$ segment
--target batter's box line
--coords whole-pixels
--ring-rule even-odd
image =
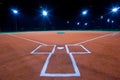
[[[69,44],[71,45],[67,44],[69,45],[65,45],[67,53],[70,54],[68,53],[77,54],[90,54],[91,52],[86,48],[82,45],[73,45]],[[86,51],[83,52],[72,52],[69,50],[69,46],[79,46]]]
[[[40,47],[45,46],[53,46],[54,48],[54,45],[39,45],[39,46],[34,49],[34,50],[29,53],[34,54],[47,54],[52,53],[52,51],[50,52],[36,52]]]
[[[46,71],[48,67],[48,65],[52,55],[53,55],[56,49],[56,45],[50,45],[54,47],[53,48],[51,52],[49,52],[49,54],[46,60],[40,73],[40,76],[53,77],[75,77],[76,75],[76,77],[81,75],[76,63],[76,62],[73,55],[72,56],[73,53],[69,51],[69,50],[68,46],[71,46],[69,45],[65,45],[65,48],[66,52],[69,56],[71,60],[73,68],[74,68],[74,73],[47,73]],[[80,53],[78,54],[83,53],[81,54],[86,53],[84,54],[88,53],[92,53],[82,45],[77,45],[78,46],[82,47],[85,51],[86,52],[78,52]],[[36,51],[41,47],[45,45],[40,45],[32,51],[31,54],[33,54],[38,53],[34,51]],[[75,45],[70,45],[73,46],[75,46]],[[46,53],[41,53],[44,54]],[[40,55],[40,52],[39,53]]]
[[[74,58],[72,54],[72,53],[67,54],[69,55],[72,62],[72,66],[73,66],[75,72],[73,73],[47,73],[46,71],[51,57],[54,53],[56,48],[56,46],[55,44],[52,51],[53,52],[49,54],[46,60],[44,65],[43,66],[42,70],[40,74],[40,76],[53,77],[71,77],[75,76],[73,77],[77,76],[75,77],[80,76],[80,73]],[[69,48],[65,47],[67,51],[67,49]]]

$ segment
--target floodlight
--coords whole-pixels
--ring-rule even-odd
[[[100,15],[100,19],[103,19],[105,17],[101,16]]]
[[[114,8],[113,7],[112,12],[117,12],[118,10],[118,8]]]
[[[111,23],[114,23],[114,20],[112,20]]]
[[[77,25],[80,25],[80,22],[77,22]]]
[[[42,14],[43,16],[47,16],[48,14],[49,13],[45,10],[43,10]]]
[[[84,15],[86,15],[88,12],[88,10],[85,10],[81,13]]]
[[[109,17],[107,20],[108,24],[110,21]]]
[[[67,25],[68,24],[71,22],[67,21]]]
[[[86,26],[89,24],[87,22],[83,24]]]
[[[114,7],[113,9],[112,7],[112,12],[117,12],[120,8],[120,7]]]
[[[12,9],[12,11],[14,14],[18,14],[18,10],[14,9]]]
[[[17,16],[19,12],[17,9],[11,9],[12,12],[15,16],[15,22],[16,32],[18,27],[17,22]]]

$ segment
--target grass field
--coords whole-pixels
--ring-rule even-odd
[[[0,34],[0,80],[120,80],[120,68],[119,70],[120,64],[120,32],[104,31],[61,31],[41,32],[37,31],[39,32],[24,32],[4,33]]]

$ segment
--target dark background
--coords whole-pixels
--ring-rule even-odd
[[[0,31],[16,31],[16,22],[17,24],[17,31],[42,30],[120,30],[120,11],[119,11],[115,14],[110,13],[112,7],[116,6],[120,6],[120,0],[0,0]],[[44,9],[47,9],[49,14],[47,18],[45,18],[41,15],[41,11]],[[19,14],[18,15],[14,15],[11,11],[12,8],[19,10]],[[81,11],[85,9],[88,9],[88,14],[85,16],[81,15]],[[107,19],[110,18],[111,20],[115,20],[113,24],[109,23],[107,23]],[[104,15],[104,19],[102,19],[101,21],[100,16]],[[88,24],[86,27],[84,24],[86,21]],[[77,25],[77,22],[80,22],[80,25]],[[69,21],[70,23],[68,24],[65,22]]]

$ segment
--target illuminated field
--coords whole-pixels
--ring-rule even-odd
[[[55,31],[51,32],[28,32],[12,33],[0,34],[0,80],[47,80],[62,80],[60,79],[67,80],[115,80],[119,80],[120,71],[119,67],[120,67],[119,61],[120,61],[119,55],[120,56],[119,51],[120,53],[120,42],[119,44],[120,38],[120,32],[108,32],[82,31]]]

